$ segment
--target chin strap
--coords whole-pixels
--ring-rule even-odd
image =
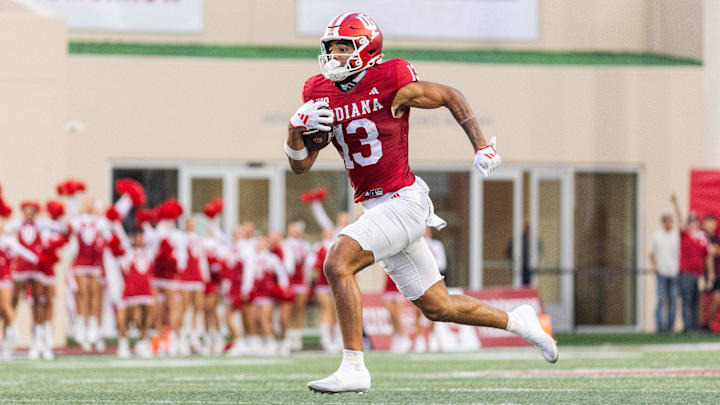
[[[355,88],[362,80],[366,75],[366,70],[364,70],[340,82],[335,83],[338,88],[343,92],[347,92]]]

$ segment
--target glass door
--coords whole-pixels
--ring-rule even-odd
[[[479,195],[480,208],[476,214],[480,219],[479,233],[471,240],[476,240],[480,248],[480,269],[479,280],[475,280],[472,272],[470,276],[472,288],[485,287],[519,287],[521,283],[522,242],[521,237],[522,203],[522,171],[518,168],[510,168],[504,167],[495,171],[487,178],[481,178],[479,190]]]
[[[551,317],[554,330],[570,330],[573,326],[573,265],[572,244],[573,240],[572,215],[573,211],[572,172],[564,169],[537,168],[530,171],[530,225],[523,230],[523,239],[529,248],[529,260],[524,260],[522,272],[524,281],[534,286],[538,289],[546,311]]]
[[[202,211],[205,204],[215,198],[223,198],[225,207],[221,221],[224,229],[229,233],[234,226],[240,222],[251,221],[255,224],[259,232],[265,233],[270,230],[283,230],[285,221],[284,170],[274,167],[234,165],[188,165],[181,168],[181,184],[180,201],[198,221],[198,232],[204,232],[206,221]]]

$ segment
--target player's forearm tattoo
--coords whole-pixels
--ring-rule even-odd
[[[458,123],[463,129],[475,150],[477,150],[485,146],[487,142],[471,109],[461,93],[455,90],[447,105],[447,107],[451,112]]]

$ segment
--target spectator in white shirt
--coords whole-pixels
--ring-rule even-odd
[[[678,229],[674,227],[672,215],[664,214],[661,218],[663,228],[652,235],[651,243],[650,262],[657,275],[657,292],[658,296],[656,312],[656,323],[658,332],[671,332],[674,324],[676,307],[676,301],[678,293],[679,255],[680,238]],[[665,321],[666,311],[668,316]]]

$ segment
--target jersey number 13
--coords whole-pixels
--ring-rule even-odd
[[[334,128],[334,135],[343,152],[346,169],[355,169],[355,163],[361,166],[367,166],[375,164],[379,161],[383,154],[381,142],[378,139],[379,134],[376,126],[374,122],[366,118],[361,118],[349,122],[346,127],[346,133],[343,133],[343,124],[337,124]],[[368,136],[358,139],[364,145],[369,145],[370,149],[370,156],[365,156],[359,152],[354,153],[350,156],[349,148],[345,140],[345,134],[350,135],[356,134],[358,128],[363,128]]]

